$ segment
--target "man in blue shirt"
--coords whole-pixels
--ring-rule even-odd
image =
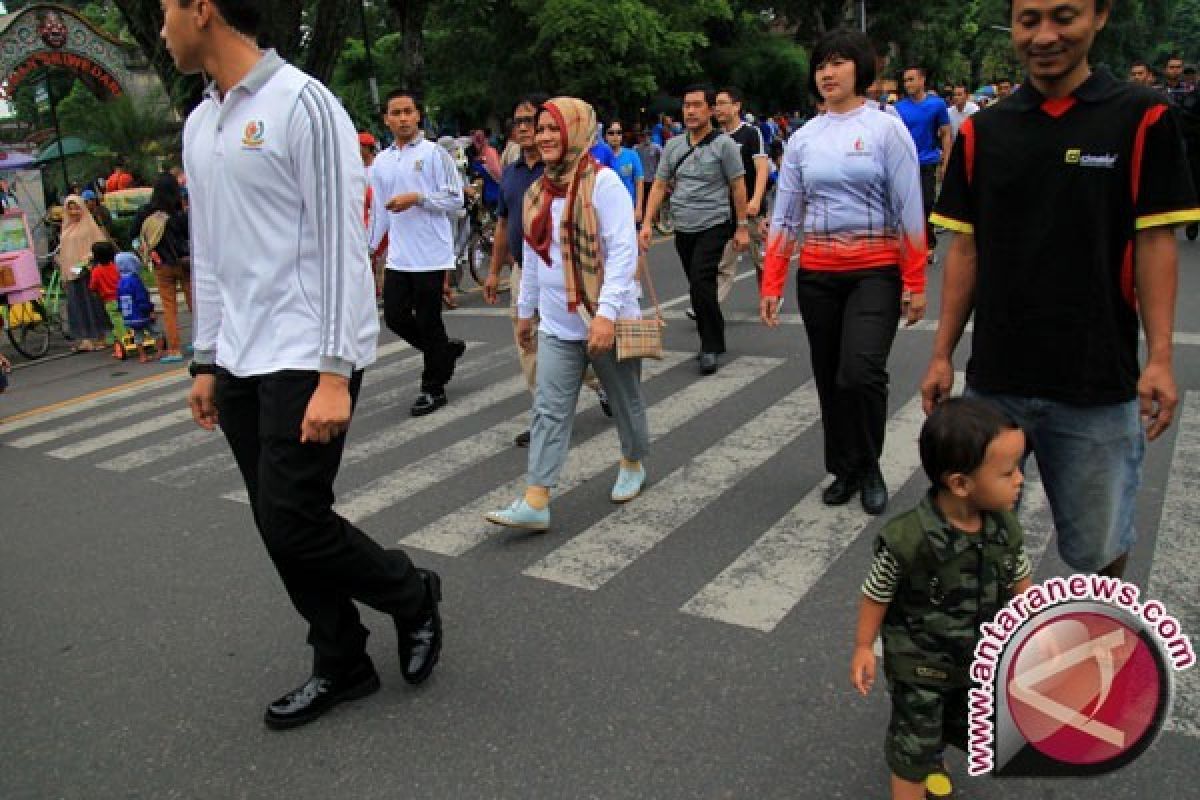
[[[911,66],[903,71],[903,81],[906,97],[896,103],[895,108],[907,127],[916,145],[920,167],[924,212],[927,220],[933,208],[937,184],[943,177],[953,142],[953,134],[946,104],[943,99],[926,92],[926,73],[923,67]],[[936,238],[932,225],[927,222],[927,242],[929,250],[929,262],[933,263]]]
[[[600,166],[611,168],[615,168],[615,155],[613,150],[600,134],[601,126],[597,125],[597,128],[593,144],[589,151],[592,156]]]
[[[642,213],[642,201],[644,178],[644,171],[640,156],[634,149],[622,147],[623,127],[619,121],[612,121],[605,131],[605,139],[612,149],[614,156],[612,168],[616,171],[626,188],[630,192],[634,205],[636,222],[640,224]]]

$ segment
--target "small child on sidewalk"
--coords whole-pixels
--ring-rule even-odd
[[[1031,566],[1023,546],[1023,533],[1013,511],[1023,479],[1019,466],[1025,447],[1025,435],[1007,415],[982,400],[955,397],[938,405],[926,420],[919,437],[920,460],[933,486],[916,508],[889,521],[877,540],[875,559],[863,587],[851,671],[851,683],[865,697],[874,683],[877,663],[872,644],[882,628],[885,673],[892,698],[892,714],[885,740],[886,759],[892,773],[891,784],[893,800],[923,800],[928,785],[930,796],[949,796],[952,790],[941,755],[947,742],[966,750],[968,673],[982,622],[990,621],[1009,599],[1030,587]]]
[[[140,276],[141,262],[133,252],[121,252],[116,255],[115,260],[120,276],[117,294],[119,307],[124,323],[132,332],[132,339],[138,350],[139,362],[145,363],[149,360],[145,350],[147,344],[153,342],[153,304],[149,294]]]
[[[92,244],[92,262],[89,289],[100,297],[112,325],[112,331],[106,336],[106,344],[114,347],[113,357],[121,358],[121,344],[126,332],[122,316],[117,301],[117,294],[120,277],[114,261],[116,253],[115,246],[109,241],[102,241]]]

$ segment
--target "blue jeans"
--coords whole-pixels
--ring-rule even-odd
[[[1131,550],[1135,542],[1134,511],[1145,447],[1145,437],[1136,400],[1104,406],[1077,406],[1046,399],[981,392],[967,387],[966,395],[988,400],[1011,415],[1027,436],[1027,452],[1035,455],[1055,523],[1059,553],[1070,567],[1085,572],[1097,572]]]

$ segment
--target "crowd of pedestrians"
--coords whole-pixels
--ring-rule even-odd
[[[824,34],[811,50],[810,88],[822,112],[806,123],[746,115],[739,89],[695,84],[680,92],[681,121],[665,117],[636,136],[618,118],[602,122],[585,99],[531,94],[518,100],[503,156],[480,130],[460,158],[482,181],[482,202],[499,217],[483,297],[496,304],[503,272],[510,269],[513,339],[532,400],[525,493],[485,518],[500,527],[549,530],[551,495],[566,461],[579,392],[593,386],[619,437],[612,502],[629,503],[654,486],[647,468],[650,434],[639,357],[623,357],[618,342],[640,320],[655,219],[669,196],[676,252],[686,278],[697,337],[697,380],[718,371],[727,347],[721,305],[747,252],[757,275],[760,318],[775,329],[791,271],[820,403],[829,506],[858,501],[870,516],[886,512],[890,496],[880,466],[888,404],[888,359],[898,326],[923,320],[937,231],[944,232],[940,318],[922,390],[927,419],[917,446],[932,488],[919,504],[883,526],[864,582],[850,680],[864,695],[874,684],[878,635],[894,710],[884,744],[895,798],[917,798],[948,781],[943,748],[962,743],[966,667],[982,620],[1030,585],[1031,569],[1015,514],[1027,458],[1033,455],[1046,488],[1062,557],[1072,569],[1121,577],[1134,543],[1133,513],[1145,447],[1168,428],[1178,399],[1171,354],[1177,267],[1175,227],[1200,224],[1194,181],[1196,92],[1179,57],[1167,60],[1161,86],[1141,73],[1128,82],[1089,66],[1089,52],[1111,9],[1111,0],[1064,0],[1073,14],[1051,13],[1040,0],[1014,0],[1012,43],[1027,73],[1019,86],[999,80],[995,101],[981,109],[961,82],[935,95],[920,64],[902,70],[903,99],[880,103],[876,53],[866,35],[840,30]],[[437,413],[467,345],[447,331],[441,308],[467,192],[455,151],[425,138],[421,94],[401,88],[386,95],[383,120],[394,141],[386,148],[356,129],[324,85],[254,43],[261,17],[254,3],[165,1],[162,37],[179,70],[211,79],[184,132],[185,205],[177,176],[164,173],[136,221],[138,253],[116,253],[88,196],[67,196],[59,258],[80,349],[95,348],[119,321],[144,327],[148,308],[131,281],[129,312],[117,289],[140,263],[153,270],[162,298],[168,360],[181,357],[176,293],[194,309],[189,408],[200,427],[223,432],[245,482],[256,528],[294,606],[307,623],[314,660],[308,679],[267,706],[268,727],[292,728],[381,686],[356,604],[366,604],[393,620],[402,677],[415,685],[429,677],[442,651],[441,576],[384,547],[335,511],[333,485],[365,370],[375,361],[380,294],[385,324],[421,354],[423,367],[411,415]],[[965,398],[952,398],[955,350],[973,316]],[[935,597],[928,576],[954,574],[952,602]],[[979,564],[961,557],[976,541],[987,555]]]

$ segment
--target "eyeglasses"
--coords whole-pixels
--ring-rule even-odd
[[[530,126],[534,126],[536,121],[535,116],[516,116],[513,121],[515,127]]]

